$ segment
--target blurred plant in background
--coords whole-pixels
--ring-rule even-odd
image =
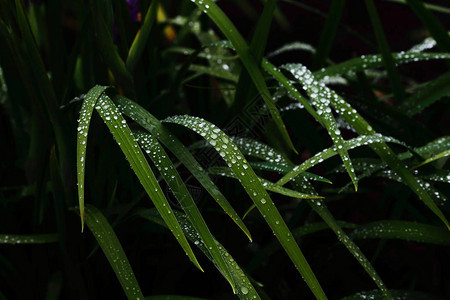
[[[119,297],[155,299],[312,299],[444,299],[450,296],[448,200],[450,138],[449,134],[450,44],[447,3],[427,3],[417,0],[395,1],[272,1],[145,1],[0,1],[0,86],[2,157],[0,200],[0,299],[60,298],[72,299]]]

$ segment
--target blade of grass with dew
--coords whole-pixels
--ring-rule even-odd
[[[251,242],[251,236],[249,231],[242,220],[229,203],[225,197],[209,177],[206,172],[189,151],[179,140],[179,139],[168,130],[164,126],[161,122],[146,110],[128,98],[118,95],[112,98],[117,104],[119,110],[151,133],[165,146],[169,149],[209,193],[213,198],[246,235]]]
[[[450,149],[448,149],[435,155],[434,156],[427,159],[418,165],[415,166],[411,169],[415,169],[427,164],[428,164],[439,159],[446,157],[450,155]]]
[[[220,8],[211,0],[194,1],[193,2],[207,14],[225,36],[233,45],[235,49],[246,69],[252,79],[254,84],[264,101],[283,139],[292,150],[297,153],[288,133],[285,125],[268,89],[264,78],[260,70],[259,64],[256,63],[255,58],[251,53],[247,44],[236,28]]]
[[[84,223],[85,215],[84,211],[85,185],[85,166],[86,158],[87,140],[90,122],[94,109],[96,103],[101,94],[108,88],[106,87],[100,86],[96,86],[89,90],[85,97],[80,111],[80,115],[78,123],[77,134],[77,176],[79,208],[80,212],[81,222],[81,230],[83,233],[84,227]]]
[[[414,0],[406,0],[407,3],[418,17],[420,18],[422,22],[427,28],[431,35],[435,39],[438,46],[441,50],[446,52],[450,52],[450,37],[447,31],[444,26],[430,11],[424,4],[422,1]]]
[[[450,72],[447,72],[439,77],[428,82],[419,89],[413,94],[407,98],[405,102],[400,106],[399,105],[399,110],[405,111],[409,116],[413,116],[419,113],[429,106],[443,97],[449,95],[450,91]],[[449,56],[450,59],[450,53]]]
[[[292,171],[293,167],[287,167],[279,164],[267,162],[252,162],[250,161],[249,163],[252,168],[255,169],[271,171],[277,172],[281,174],[285,174],[291,171]],[[332,184],[330,180],[319,175],[314,174],[309,172],[303,172],[298,176],[311,180]]]
[[[337,155],[337,150],[335,146],[322,151],[313,156],[294,168],[291,172],[288,173],[279,180],[276,184],[283,185],[290,181],[303,172],[312,167],[322,162],[327,159]],[[370,135],[363,135],[345,142],[344,146],[349,150],[362,146],[385,142],[390,142],[400,144],[402,145],[403,143],[391,137],[382,136],[381,134],[374,134]]]
[[[353,240],[362,239],[376,239],[380,238],[385,239],[398,239],[417,242],[420,243],[428,243],[440,245],[450,245],[450,232],[444,228],[430,225],[413,222],[394,220],[382,220],[365,224],[353,230],[349,235]]]
[[[258,177],[258,179],[266,190],[282,195],[304,199],[314,199],[323,198],[323,197],[316,195],[302,193],[286,188],[282,187],[262,178]],[[230,168],[226,167],[212,167],[207,170],[210,174],[223,176],[237,179],[237,177]],[[252,165],[249,163],[250,167]]]
[[[332,140],[341,158],[354,185],[356,192],[358,187],[356,175],[352,166],[351,160],[345,146],[345,142],[338,127],[330,107],[330,102],[329,98],[334,95],[330,93],[328,88],[316,81],[312,73],[305,66],[298,64],[287,64],[282,66],[282,68],[288,71],[299,81],[310,97],[311,100],[316,109],[317,114],[321,116],[326,129]]]
[[[186,186],[162,146],[158,143],[157,139],[150,134],[146,132],[139,131],[134,133],[134,134],[141,146],[151,159],[175,196],[185,212],[198,236],[208,250],[217,267],[230,284],[234,292],[236,288],[236,284],[234,282],[229,270],[216,244],[212,235]]]
[[[296,41],[298,42],[294,42],[286,44],[274,51],[270,53],[265,57],[270,58],[279,55],[286,52],[291,51],[299,50],[309,52],[313,54],[317,53],[316,52],[316,49],[311,45],[307,43],[300,42]]]
[[[0,244],[37,244],[54,243],[58,242],[59,238],[58,239],[58,234],[31,234],[27,235],[21,234],[0,234]]]
[[[156,17],[160,0],[152,0],[150,5],[145,16],[144,22],[141,28],[136,35],[130,48],[128,54],[126,61],[126,67],[129,73],[132,73],[144,50],[154,22]]]
[[[368,69],[382,67],[383,63],[382,56],[378,54],[374,55],[364,55],[345,61],[345,62],[333,65],[321,70],[314,72],[314,76],[318,79],[321,80],[328,76],[341,75],[352,73],[361,72]],[[392,54],[395,64],[403,64],[412,62],[432,60],[450,59],[450,53],[432,53],[410,52],[401,52]]]
[[[311,116],[313,116],[318,122],[324,126],[322,118],[314,109],[311,105],[298,91],[294,86],[284,75],[280,70],[273,65],[267,60],[263,59],[262,65],[265,71],[266,71],[277,80],[281,83],[280,84],[286,88],[292,97],[301,103]]]
[[[114,271],[128,299],[144,299],[142,293],[126,255],[113,229],[101,212],[98,209],[91,205],[87,205],[85,211],[86,215],[86,223],[93,235],[96,239]]]
[[[112,100],[104,94],[106,87],[96,86],[87,93],[80,114],[80,118],[78,130],[77,151],[78,185],[79,191],[80,214],[82,219],[82,228],[83,230],[84,208],[84,179],[85,165],[86,147],[89,125],[94,107],[103,119],[116,140],[142,185],[164,219],[172,230],[173,234],[192,262],[202,271],[180,227],[175,218],[168,202],[135,139],[127,125],[125,120],[120,113]]]
[[[317,47],[317,51],[314,57],[313,64],[313,69],[319,69],[325,65],[326,60],[329,56],[334,39],[345,5],[346,0],[333,0],[330,7],[326,20],[324,27],[320,36],[319,43]]]
[[[401,177],[403,182],[409,186],[409,187],[424,203],[447,227],[450,231],[450,225],[444,214],[442,212],[436,205],[419,180],[409,172],[405,165],[389,147],[383,142],[381,143],[376,143],[370,144],[371,148],[376,152],[379,157],[389,165],[389,167]],[[336,94],[336,97],[331,97],[331,104],[334,108],[345,120],[345,121],[361,135],[372,135],[376,133],[363,117],[357,113],[357,111],[348,103]]]
[[[382,57],[383,63],[388,73],[388,77],[391,84],[392,89],[396,99],[397,99],[398,103],[402,103],[404,100],[406,95],[401,82],[400,76],[396,67],[390,48],[383,30],[381,20],[380,20],[373,0],[365,0],[366,7],[369,14],[369,16]]]
[[[279,212],[276,208],[271,199],[244,157],[228,136],[224,133],[216,126],[200,118],[185,115],[166,118],[164,121],[181,125],[186,127],[199,134],[213,146],[231,169],[237,177],[250,197],[256,205],[266,221],[271,228],[295,266],[302,276],[315,296],[319,299],[327,299],[313,272],[297,244],[291,237],[291,234]]]
[[[260,299],[258,294],[247,277],[245,273],[222,245],[218,241],[214,240],[217,245],[217,247],[221,253],[221,255],[225,257],[225,262],[236,285],[236,292],[239,298],[245,300]],[[211,261],[220,270],[217,265],[215,260],[211,257],[210,253],[195,229],[186,216],[176,211],[175,215],[182,226],[185,234]],[[156,212],[156,210],[148,209],[139,211],[138,215],[146,219],[165,227],[167,226]]]

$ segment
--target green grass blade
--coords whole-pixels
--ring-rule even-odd
[[[437,78],[432,80],[428,82],[419,89],[413,94],[409,97],[406,100],[398,109],[405,111],[409,116],[413,116],[426,108],[435,102],[439,100],[450,93],[450,72],[446,72],[446,73]]]
[[[405,0],[412,9],[417,16],[418,16],[434,38],[438,46],[441,50],[446,52],[450,52],[450,37],[447,31],[443,25],[429,10],[422,1],[414,0]]]
[[[31,234],[27,235],[21,234],[0,234],[0,244],[38,244],[53,243],[58,242],[59,238],[58,239],[58,234]]]
[[[425,188],[417,178],[413,176],[396,154],[384,143],[375,143],[371,144],[371,147],[383,161],[387,163],[392,170],[397,173],[397,175],[401,177],[402,181],[420,198],[429,209],[434,212],[450,230],[450,225],[444,214],[442,212],[436,205]],[[360,135],[373,135],[375,132],[362,116],[358,114],[354,108],[340,97],[335,98],[333,96],[331,103],[335,110],[340,112],[341,115],[349,125],[355,129]]]
[[[147,40],[150,34],[152,26],[155,20],[160,0],[152,0],[150,6],[147,11],[142,28],[138,31],[132,44],[129,50],[128,55],[126,62],[126,65],[128,72],[132,73],[135,67],[145,48]]]
[[[196,259],[178,223],[173,215],[172,210],[146,160],[135,139],[127,125],[125,120],[119,112],[110,98],[103,93],[107,87],[96,86],[89,91],[85,98],[80,114],[78,131],[77,148],[78,186],[79,195],[80,213],[82,220],[82,229],[83,231],[84,207],[84,180],[86,149],[87,140],[89,125],[94,106],[105,122],[130,163],[130,164],[141,183],[162,216],[172,230],[175,237],[187,254],[193,263],[201,270],[201,268]]]
[[[229,282],[235,292],[236,286],[224,260],[216,244],[212,235],[195,203],[182,179],[176,170],[164,149],[153,136],[145,132],[138,132],[134,134],[140,144],[156,166],[182,207],[189,219],[195,231],[196,231],[208,250],[218,268],[223,275]]]
[[[275,79],[279,81],[281,85],[285,87],[292,96],[294,98],[301,103],[311,116],[313,116],[319,123],[323,124],[323,121],[321,117],[314,109],[310,104],[298,91],[288,79],[284,75],[280,70],[273,65],[267,60],[264,58],[262,63],[264,70],[274,77]]]
[[[168,130],[164,126],[159,120],[139,105],[125,97],[117,95],[114,99],[118,106],[119,110],[151,133],[178,158],[180,162],[184,164],[189,171],[194,176],[213,198],[241,229],[251,241],[251,236],[249,231],[242,220],[229,203],[225,197],[209,177],[206,172],[189,151],[179,140],[179,139]]]
[[[376,239],[380,238],[385,239],[399,239],[423,243],[428,243],[440,245],[450,245],[450,234],[448,230],[435,226],[413,222],[393,220],[382,220],[363,225],[353,231],[348,235],[353,239]]]
[[[351,160],[346,149],[344,140],[339,129],[330,107],[330,100],[329,98],[334,96],[327,87],[315,80],[313,74],[304,66],[297,64],[288,64],[283,66],[283,68],[289,71],[302,85],[310,97],[313,104],[316,108],[316,112],[322,117],[323,123],[335,146],[340,156],[355,187],[355,191],[358,188],[356,175],[352,166]]]
[[[280,132],[283,139],[294,152],[297,152],[290,138],[285,125],[268,89],[258,63],[256,62],[255,58],[251,53],[247,44],[236,28],[220,8],[211,0],[203,0],[201,1],[194,1],[195,4],[207,14],[225,36],[233,45],[242,62],[253,81],[253,83],[259,92],[265,103],[276,125]]]
[[[103,93],[100,97],[95,107],[97,111],[105,122],[123,152],[127,158],[131,166],[150,198],[173,233],[175,237],[193,263],[201,270],[202,270],[177,221],[169,204],[140,148],[126,122],[111,99]]]
[[[85,215],[84,211],[85,183],[85,168],[86,156],[87,140],[90,122],[95,105],[97,101],[100,96],[108,87],[95,86],[87,93],[83,102],[82,107],[80,111],[80,115],[79,120],[77,131],[77,168],[78,190],[79,205],[81,221],[81,230],[83,233],[84,227],[84,223]]]
[[[113,229],[110,225],[107,220],[99,210],[93,206],[87,205],[85,210],[86,214],[86,223],[100,246],[114,271],[128,299],[143,299],[142,293],[126,255]]]
[[[413,167],[413,169],[415,169],[427,164],[431,163],[432,162],[445,157],[450,156],[450,149],[448,149],[435,155],[434,156],[427,159],[418,165]]]
[[[289,43],[270,53],[265,57],[270,58],[279,55],[286,52],[291,51],[299,50],[309,52],[313,54],[317,53],[316,52],[316,49],[311,45],[306,43],[300,42],[296,41],[298,42],[295,42]]]
[[[310,267],[294,239],[292,239],[291,234],[280,214],[254,172],[238,149],[227,135],[214,125],[200,118],[189,116],[176,116],[168,118],[164,121],[178,124],[186,127],[194,131],[200,135],[214,147],[232,170],[243,186],[248,194],[255,204],[289,256],[297,269],[301,274],[315,296],[319,299],[327,299],[322,289]]]
[[[393,92],[397,100],[402,103],[405,97],[405,92],[402,85],[401,80],[392,55],[390,48],[383,30],[381,20],[380,20],[373,0],[365,0],[366,5],[372,25],[376,38],[380,51],[382,56],[383,62],[388,73],[388,77],[392,87]]]
[[[218,241],[214,240],[222,256],[226,257],[225,262],[236,285],[236,293],[240,299],[246,300],[261,299],[244,272],[228,252]],[[185,234],[215,265],[219,269],[215,260],[211,257],[210,253],[198,234],[198,233],[186,217],[186,216],[178,212],[174,212],[183,229]],[[144,210],[139,212],[139,215],[144,218],[167,228],[167,226],[156,212],[157,211],[151,210]]]
[[[323,79],[328,76],[329,77],[336,75],[342,75],[352,73],[361,72],[368,69],[376,68],[384,66],[383,65],[382,55],[363,55],[363,56],[354,58],[346,61],[342,63],[330,66],[323,70],[315,71],[314,76],[318,79]],[[450,59],[450,53],[432,53],[410,52],[401,52],[397,53],[392,53],[392,56],[396,64],[403,64],[411,62],[433,60],[446,59]]]
[[[300,165],[296,166],[293,170],[280,179],[276,184],[281,185],[285,184],[296,177],[303,172],[327,159],[337,155],[337,150],[335,146],[334,146],[318,153],[305,161]],[[372,135],[362,136],[346,141],[344,144],[347,150],[362,146],[386,142],[391,142],[399,144],[404,144],[394,138],[382,136],[381,134],[374,134]]]
[[[299,198],[304,199],[318,199],[323,197],[316,195],[302,193],[286,188],[282,187],[262,178],[258,177],[258,179],[262,184],[265,189],[272,192],[291,197]],[[213,174],[237,179],[236,175],[233,172],[230,168],[224,167],[212,167],[208,169],[209,173]],[[248,164],[251,166],[251,163]]]
[[[345,6],[345,0],[333,0],[331,4],[323,30],[320,36],[319,43],[317,47],[317,51],[314,57],[313,64],[313,69],[319,69],[325,65],[326,60],[329,56],[334,38]]]

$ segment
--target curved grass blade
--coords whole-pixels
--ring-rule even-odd
[[[221,207],[241,229],[246,234],[250,241],[252,240],[249,231],[242,220],[229,203],[225,197],[211,180],[205,171],[185,146],[168,130],[164,126],[160,121],[139,105],[127,98],[119,95],[116,95],[113,99],[117,104],[120,111],[121,111],[156,137],[163,145],[167,147],[200,183]]]
[[[147,11],[142,28],[138,31],[132,44],[129,50],[126,62],[126,65],[128,72],[132,73],[135,67],[135,66],[143,52],[153,24],[155,20],[158,9],[158,7],[160,0],[152,0],[150,6]]]
[[[156,166],[166,182],[181,205],[193,226],[193,230],[196,231],[208,250],[219,270],[228,281],[235,292],[236,286],[224,260],[216,244],[212,235],[185,184],[173,165],[167,154],[163,148],[151,134],[144,132],[135,132],[135,136],[142,147]]]
[[[216,25],[225,36],[233,45],[242,62],[265,103],[277,127],[280,132],[283,139],[292,150],[297,153],[297,152],[290,138],[285,125],[268,89],[263,76],[260,70],[260,67],[251,53],[248,46],[243,38],[227,16],[224,13],[212,0],[194,0],[193,2],[208,15],[208,16]]]
[[[225,256],[225,262],[236,285],[236,293],[240,299],[246,300],[261,299],[244,272],[228,252],[218,241],[214,240],[222,256]],[[187,216],[175,211],[175,215],[182,226],[184,233],[215,265],[220,270],[215,261],[211,256],[210,253],[195,229],[186,217]],[[141,211],[137,214],[144,218],[167,228],[167,226],[156,212],[155,210],[150,209]]]
[[[271,228],[297,269],[303,277],[311,290],[318,299],[327,299],[321,287],[296,242],[292,239],[291,234],[280,214],[254,172],[248,164],[245,158],[227,135],[214,125],[200,118],[189,116],[176,116],[167,118],[163,121],[181,125],[187,127],[200,135],[210,143],[218,152],[232,170]]]
[[[412,169],[415,169],[427,164],[428,164],[439,159],[446,157],[450,155],[450,149],[448,149],[435,155],[427,159],[418,165],[413,167]]]
[[[266,57],[268,58],[279,55],[286,52],[299,50],[309,52],[313,54],[317,53],[316,52],[316,49],[311,45],[306,43],[300,42],[296,41],[298,42],[295,42],[289,43],[268,54]]]
[[[189,70],[201,74],[206,74],[217,77],[218,78],[230,81],[234,83],[238,83],[238,78],[235,74],[231,73],[220,67],[214,66],[210,67],[199,65],[198,65],[193,64],[189,66]]]
[[[287,167],[283,165],[267,162],[249,162],[250,166],[254,169],[264,170],[277,172],[283,174],[285,174],[291,171],[292,171],[293,167]],[[326,178],[323,177],[309,172],[302,172],[299,176],[303,177],[310,180],[318,181],[330,184],[332,184],[332,182]]]
[[[428,243],[440,245],[450,245],[450,234],[448,230],[438,227],[430,225],[417,223],[413,222],[393,220],[384,220],[370,223],[363,225],[353,231],[348,235],[353,239],[373,239],[377,238],[392,239],[399,239],[423,243]]]
[[[78,186],[79,193],[80,213],[82,220],[82,231],[84,223],[84,179],[86,148],[89,125],[94,106],[105,122],[130,163],[130,164],[141,183],[162,216],[172,230],[175,237],[187,254],[193,263],[201,270],[201,268],[196,259],[179,225],[173,216],[172,210],[159,186],[153,173],[137,143],[125,121],[110,98],[103,93],[107,87],[96,86],[90,90],[86,96],[81,109],[78,129],[77,152]]]
[[[262,178],[258,177],[258,179],[266,190],[282,195],[304,199],[314,199],[325,198],[320,196],[302,193],[282,187]],[[212,167],[207,170],[212,174],[224,176],[237,179],[237,177],[230,168],[226,167]],[[252,165],[249,163],[250,167]]]
[[[321,70],[314,72],[314,76],[318,79],[321,80],[328,76],[328,77],[336,75],[342,75],[350,73],[362,72],[368,69],[383,67],[382,56],[378,54],[376,55],[364,55],[345,61],[345,62],[333,65]],[[412,62],[432,60],[450,59],[450,53],[431,53],[411,52],[407,52],[391,53],[396,65]]]
[[[93,206],[87,204],[85,211],[86,215],[86,223],[93,234],[104,253],[115,273],[128,299],[144,299],[142,293],[126,255],[113,229],[110,225],[107,220],[99,210]]]
[[[58,234],[32,234],[28,235],[18,234],[0,234],[0,244],[36,244],[53,243],[58,242],[59,239]]]
[[[336,147],[334,146],[320,152],[312,157],[308,159],[300,165],[296,166],[293,170],[280,179],[276,184],[281,185],[285,184],[297,176],[301,173],[312,167],[337,154]],[[365,136],[363,135],[358,137],[347,141],[344,144],[347,150],[362,146],[385,142],[391,142],[393,143],[404,144],[394,138],[382,136],[381,134],[374,134],[372,135]]]
[[[317,81],[315,79],[313,75],[306,67],[299,64],[288,64],[281,67],[292,73],[292,74],[302,85],[310,97],[313,104],[316,108],[317,114],[321,116],[326,129],[336,147],[339,154],[355,187],[355,191],[358,188],[356,175],[346,148],[344,145],[345,143],[331,110],[329,98],[334,96],[325,85],[321,84]]]
[[[81,230],[83,233],[84,227],[84,220],[85,216],[84,209],[84,191],[85,171],[86,153],[88,132],[91,118],[96,103],[101,94],[107,89],[107,87],[99,86],[95,86],[87,93],[85,97],[80,111],[80,115],[78,123],[77,134],[77,171],[78,189],[79,205],[81,221]]]
[[[374,143],[370,145],[371,147],[384,162],[388,164],[391,169],[399,176],[401,177],[403,182],[408,185],[410,189],[414,192],[435,215],[437,215],[450,231],[450,225],[445,216],[435,203],[426,190],[424,185],[414,176],[409,171],[397,155],[383,142],[381,143]],[[351,105],[338,96],[331,98],[331,104],[335,110],[340,112],[341,115],[349,125],[355,129],[360,135],[370,135],[376,133],[367,122]]]

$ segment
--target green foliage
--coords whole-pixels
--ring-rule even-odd
[[[261,14],[256,14],[251,1],[218,2],[210,0],[183,1],[174,6],[170,1],[47,1],[4,1],[0,3],[0,111],[2,115],[2,163],[0,194],[0,298],[59,298],[63,299],[116,298],[119,293],[131,299],[284,299],[302,298],[332,299],[430,299],[449,296],[445,286],[450,242],[448,215],[450,137],[448,127],[450,36],[438,13],[449,14],[449,8],[414,0],[384,2],[367,0],[353,7],[347,0],[329,0],[329,12],[294,1],[261,1]],[[431,35],[402,46],[404,51],[392,52],[393,24],[379,13],[385,8],[400,7]],[[362,9],[370,34],[363,36],[345,23],[346,13]],[[289,12],[300,13],[312,34],[304,34]],[[350,47],[341,36],[354,37],[353,45],[365,44],[349,53],[338,50]],[[434,271],[445,275],[438,283]]]

